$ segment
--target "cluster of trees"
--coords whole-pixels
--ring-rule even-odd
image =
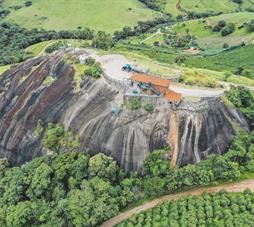
[[[37,226],[41,225],[46,226],[95,226],[104,221],[117,214],[119,210],[135,200],[136,196],[132,187],[135,177],[125,178],[125,174],[117,165],[113,159],[102,154],[98,154],[92,157],[83,152],[78,153],[70,151],[77,150],[79,142],[77,137],[72,133],[64,130],[63,126],[58,124],[50,124],[45,131],[41,123],[37,127],[37,135],[43,135],[43,143],[45,147],[53,152],[51,155],[35,159],[28,163],[20,167],[10,167],[10,164],[5,160],[0,160],[0,226]]]
[[[248,88],[241,86],[231,86],[230,90],[228,91],[226,91],[226,96],[229,101],[236,107],[240,109],[242,113],[244,113],[247,118],[249,121],[251,128],[254,129],[254,96]]]
[[[159,11],[163,11],[164,9],[164,7],[166,4],[167,3],[166,0],[138,0],[143,3],[148,7],[154,10]]]
[[[144,34],[152,28],[153,28],[158,25],[165,24],[171,24],[174,20],[170,17],[172,16],[167,16],[163,17],[160,17],[153,20],[144,22],[142,21],[138,22],[138,25],[136,26],[132,29],[131,27],[127,26],[126,26],[121,30],[123,31],[116,31],[113,36],[116,41],[118,41],[122,39],[126,39],[127,37]]]
[[[68,152],[40,158],[37,158],[21,167],[17,167],[9,168],[9,164],[6,161],[0,160],[0,226],[36,226],[40,225],[49,226],[95,226],[104,221],[117,214],[121,208],[132,202],[135,196],[128,187],[131,182],[123,179],[124,174],[113,159],[101,154],[91,157],[84,153]]]
[[[247,190],[244,193],[232,194],[222,191],[218,193],[214,193],[210,194],[206,193],[197,197],[190,196],[186,198],[180,198],[179,200],[166,202],[151,209],[134,216],[123,222],[117,225],[117,227],[148,226],[173,227],[188,226],[198,226],[202,227],[209,226],[228,226],[226,227],[242,226],[249,227],[254,226],[254,194]]]
[[[174,192],[192,186],[205,186],[217,181],[230,181],[239,178],[242,172],[247,171],[254,172],[254,132],[247,134],[246,132],[242,132],[239,136],[235,138],[227,153],[223,156],[215,155],[211,155],[205,160],[195,165],[188,165],[181,168],[174,168],[169,166],[168,162],[165,158],[166,154],[165,151],[157,151],[152,153],[145,162],[144,167],[144,191],[146,195],[152,196],[160,194],[166,191]]]
[[[51,53],[57,50],[64,48],[68,47],[67,46],[66,42],[60,41],[55,43],[54,43],[48,46],[45,50],[46,53]]]
[[[186,48],[195,47],[197,46],[196,37],[189,34],[187,29],[186,34],[185,34],[181,36],[177,35],[177,33],[173,33],[173,32],[168,33],[165,39],[165,44],[169,45],[173,47],[182,48]]]
[[[99,62],[95,62],[97,61],[91,57],[90,57],[86,59],[85,63],[88,67],[88,68],[84,70],[84,74],[88,76],[90,76],[97,79],[100,78],[103,72],[103,68],[102,70],[101,66]]]
[[[227,23],[226,21],[222,20],[218,22],[218,24],[213,27],[213,31],[216,32],[220,32],[222,36],[226,36],[234,32],[235,30],[235,25],[232,23]]]
[[[87,28],[81,30],[75,31],[58,31],[60,32],[52,31],[48,31],[41,29],[34,29],[30,30],[22,28],[17,25],[9,23],[2,23],[0,26],[0,65],[11,64],[21,62],[32,56],[24,50],[31,45],[44,41],[48,40],[57,39],[92,39],[94,36],[93,31]]]
[[[113,47],[114,43],[114,41],[111,35],[106,33],[102,31],[98,31],[97,34],[95,34],[92,41],[92,45],[93,47],[105,50],[108,50]]]
[[[221,14],[220,12],[200,12],[186,11],[188,19],[190,20],[194,19],[198,19],[205,18],[213,16],[217,16]],[[177,17],[177,19],[181,19],[182,17],[181,15]]]

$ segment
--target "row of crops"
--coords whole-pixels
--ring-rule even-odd
[[[243,193],[232,193],[222,192],[211,194],[205,193],[201,196],[195,197],[192,196],[183,198],[177,201],[168,201],[154,208],[141,213],[117,225],[119,227],[130,227],[134,226],[143,227],[200,227],[252,227],[254,226],[254,193],[247,191]]]

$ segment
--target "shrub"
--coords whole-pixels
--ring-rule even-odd
[[[26,7],[28,7],[32,5],[32,1],[26,1],[25,4]]]
[[[46,53],[51,53],[57,50],[61,49],[68,46],[65,44],[67,43],[63,42],[59,41],[59,42],[54,43],[48,46],[45,50]]]
[[[254,32],[254,20],[250,20],[252,21],[246,23],[245,27],[246,27],[247,32],[252,33],[250,32]]]
[[[138,98],[133,98],[129,101],[128,106],[131,110],[137,110],[141,108],[141,100]]]
[[[175,63],[178,65],[179,65],[183,64],[186,60],[186,57],[182,55],[178,55],[175,59]]]
[[[224,50],[225,49],[229,48],[229,44],[228,43],[224,43],[223,46]]]
[[[101,69],[100,63],[94,63],[94,64],[85,70],[84,73],[85,75],[90,76],[97,79],[101,77],[101,75],[103,72],[102,67]]]
[[[144,109],[149,113],[153,112],[154,110],[154,105],[149,103],[144,105]]]
[[[222,27],[221,34],[222,36],[226,36],[234,32],[235,31],[235,27],[233,23],[229,23],[228,25],[223,28]]]
[[[85,64],[91,66],[94,64],[95,64],[96,60],[94,58],[90,57],[89,57],[85,60]]]

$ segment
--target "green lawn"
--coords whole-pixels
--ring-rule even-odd
[[[5,20],[14,22],[29,28],[40,27],[45,29],[68,30],[76,29],[80,26],[87,27],[97,30],[103,30],[109,32],[113,32],[120,29],[126,25],[132,26],[136,25],[138,21],[143,21],[150,20],[159,14],[147,8],[137,0],[59,0],[33,0],[33,5],[29,7],[23,7],[16,11],[12,9],[9,16]],[[25,1],[15,0],[4,0],[4,7],[6,8],[17,5],[23,5]]]

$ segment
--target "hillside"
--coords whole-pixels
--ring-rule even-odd
[[[192,20],[175,24],[172,29],[175,32],[181,36],[185,34],[188,29],[189,34],[195,36],[200,47],[211,50],[212,49],[222,49],[224,43],[231,45],[238,45],[243,42],[249,44],[253,42],[254,38],[254,33],[248,33],[244,27],[244,24],[254,19],[254,13],[244,12],[238,13],[232,13],[220,15],[219,16],[209,17],[205,19]],[[231,34],[227,36],[223,36],[218,32],[214,32],[213,29],[218,23],[218,22],[223,20],[227,23],[233,23],[235,27],[235,31]]]
[[[22,26],[29,28],[39,28],[59,30],[71,30],[76,29],[79,27],[88,27],[92,29],[113,32],[120,29],[126,25],[132,26],[136,25],[138,21],[143,21],[150,20],[158,14],[149,9],[145,8],[145,6],[137,0],[105,0],[101,1],[87,0],[74,0],[70,1],[66,0],[59,0],[55,1],[49,0],[32,0],[33,4],[28,7],[23,6],[25,1],[13,0],[4,0],[3,4],[4,8],[11,10],[11,13],[7,16],[6,21],[15,22]],[[12,8],[16,6],[21,6],[23,7],[17,10]]]
[[[238,1],[228,0],[174,0],[156,0],[152,1],[148,0],[141,0],[141,1],[146,3],[149,7],[165,12],[172,14],[174,17],[180,15],[187,14],[185,13],[191,12],[199,14],[204,13],[227,13],[239,11],[250,11],[254,9],[254,2],[250,0],[243,0],[241,4],[235,3]]]

